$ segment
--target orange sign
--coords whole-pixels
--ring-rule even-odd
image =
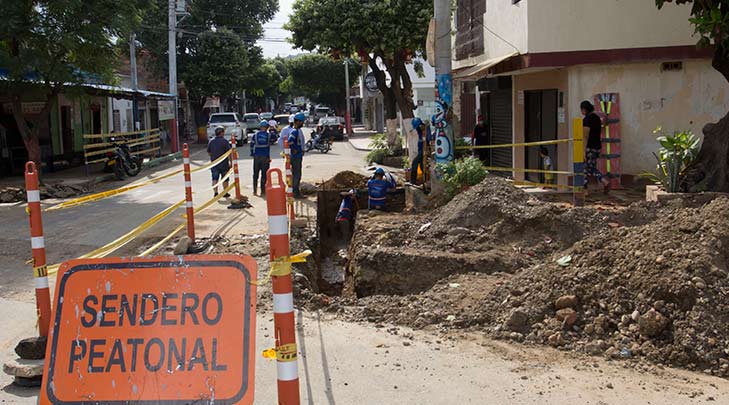
[[[256,276],[257,266],[250,256],[191,255],[183,257],[119,258],[73,260],[62,264],[57,278],[53,324],[47,348],[45,369],[40,404],[123,403],[187,404],[200,402],[222,404],[252,404],[254,391],[255,323]]]

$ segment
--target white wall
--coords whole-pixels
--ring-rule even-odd
[[[661,62],[638,63],[614,65],[583,65],[569,68],[569,87],[568,94],[570,118],[579,116],[579,103],[586,99],[592,101],[595,94],[606,92],[619,93],[620,97],[623,173],[636,175],[655,168],[655,160],[652,154],[658,147],[653,130],[659,126],[670,133],[676,130],[690,129],[697,135],[702,136],[702,128],[708,123],[717,121],[729,111],[729,86],[719,73],[714,70],[708,60],[683,60],[683,70],[661,72]]]
[[[509,0],[483,0],[487,3],[483,21],[488,30],[482,27],[484,34],[484,51],[483,55],[457,61],[453,60],[453,68],[457,69],[473,65],[489,59],[508,55],[517,50],[522,54],[528,53],[528,10],[536,3],[549,0],[524,1],[514,4]],[[455,34],[452,39],[455,41]]]
[[[633,48],[695,45],[698,40],[692,36],[694,31],[688,20],[690,13],[690,5],[667,4],[659,11],[652,0],[530,0],[528,11],[529,26],[528,33],[528,51],[532,53],[564,51]],[[510,1],[496,1],[507,5]]]

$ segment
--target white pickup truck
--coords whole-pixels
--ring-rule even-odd
[[[239,145],[248,142],[248,136],[247,131],[244,130],[244,123],[239,118],[238,114],[233,112],[226,113],[214,113],[210,115],[207,130],[207,136],[209,141],[215,137],[215,127],[222,126],[225,130],[225,139],[230,140],[232,135],[235,136],[236,142]]]

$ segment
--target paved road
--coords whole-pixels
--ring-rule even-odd
[[[107,244],[184,197],[183,179],[182,174],[151,185],[100,201],[69,209],[44,213],[43,218],[48,260],[52,264],[73,258]],[[0,297],[29,302],[33,301],[33,281],[26,261],[30,258],[28,220],[22,205],[0,207]],[[235,226],[226,230],[244,232],[263,232],[266,225],[265,200],[251,196],[254,208],[243,212],[234,212],[226,209],[227,204],[222,199],[217,205],[199,216],[198,236],[205,236],[220,227],[221,218],[235,219]],[[358,170],[364,167],[364,153],[356,151],[346,142],[334,144],[334,149],[326,155],[315,152],[308,154],[304,161],[304,181],[318,181],[327,179],[340,170]],[[181,208],[178,214],[173,214],[143,235],[139,240],[119,250],[116,255],[133,254],[140,243],[157,240],[183,221]],[[192,175],[195,205],[198,206],[212,197],[210,172],[206,170]],[[243,194],[252,196],[252,160],[246,146],[239,148],[239,164]],[[193,151],[192,159],[193,167],[204,165],[209,159],[201,146]],[[142,181],[150,176],[156,176],[181,168],[180,162],[147,173],[147,177],[137,180]],[[272,167],[283,167],[283,162],[279,155],[280,149],[276,146],[272,152]],[[46,202],[44,206],[53,205]]]

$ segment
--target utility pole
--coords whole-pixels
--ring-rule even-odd
[[[131,80],[131,84],[133,92],[132,97],[132,102],[133,131],[139,130],[139,122],[138,101],[137,96],[138,86],[138,82],[136,60],[136,34],[131,32],[130,37],[130,58]]]
[[[345,58],[344,61],[345,68],[346,96],[346,109],[345,122],[347,134],[348,138],[352,136],[351,114],[350,95],[350,85],[349,70],[348,59]]]
[[[435,66],[436,80],[436,109],[432,124],[435,128],[435,158],[437,163],[445,163],[454,160],[453,141],[453,131],[450,126],[453,97],[451,41],[451,0],[434,0],[434,17],[436,26],[435,45],[436,62]]]
[[[168,33],[169,47],[168,51],[169,57],[169,93],[173,96],[174,112],[175,117],[170,122],[170,128],[171,148],[173,153],[179,152],[179,141],[177,119],[178,108],[177,107],[177,88],[176,43],[176,29],[177,23],[176,4],[176,0],[168,0]]]

